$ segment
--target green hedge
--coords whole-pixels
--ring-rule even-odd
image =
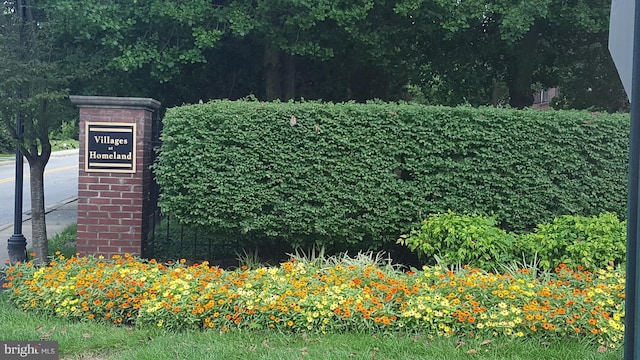
[[[526,111],[505,109],[460,107],[455,108],[383,103],[267,103],[251,101],[217,101],[169,109],[164,119],[163,146],[155,172],[162,188],[161,205],[163,211],[186,224],[206,225],[228,233],[283,239],[295,245],[326,244],[341,247],[378,249],[408,232],[429,213],[473,211],[493,215],[504,230],[526,231],[563,214],[595,215],[607,211],[625,215],[629,126],[628,115],[565,111]]]

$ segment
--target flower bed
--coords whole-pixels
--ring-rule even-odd
[[[614,348],[622,343],[624,331],[624,271],[612,268],[592,273],[561,266],[551,273],[534,274],[528,269],[519,269],[500,275],[466,267],[454,271],[439,267],[426,267],[421,270],[402,271],[370,261],[347,258],[331,261],[291,260],[275,267],[229,271],[203,264],[187,265],[184,260],[174,264],[162,264],[126,256],[109,260],[91,257],[58,258],[40,269],[29,263],[7,267],[5,271],[8,282],[3,285],[13,303],[25,310],[44,312],[75,319],[96,320],[172,329],[209,328],[225,331],[236,329],[277,329],[283,331],[338,332],[353,331],[404,331],[425,333],[429,336],[505,337],[568,337],[584,339]]]

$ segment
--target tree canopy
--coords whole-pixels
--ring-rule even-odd
[[[515,107],[530,106],[535,88],[563,86],[562,106],[610,110],[624,108],[624,96],[619,100],[621,86],[606,50],[605,41],[608,28],[609,0],[508,0],[196,0],[185,2],[158,0],[38,0],[37,4],[50,24],[59,45],[69,50],[67,60],[93,65],[77,67],[92,72],[88,81],[73,82],[71,90],[77,94],[139,95],[156,97],[167,106],[216,98],[239,98],[252,95],[265,100],[311,99],[364,101],[376,98],[384,100],[414,99],[432,104],[511,105]]]
[[[49,25],[29,0],[4,1],[0,18],[0,87],[0,119],[10,136],[12,145],[18,148],[29,164],[30,175],[32,229],[32,246],[38,262],[46,261],[48,255],[47,248],[47,236],[45,222],[44,193],[44,169],[51,155],[50,133],[59,128],[64,117],[65,101],[68,91],[67,86],[71,75],[58,56],[57,49],[51,43],[51,33]]]

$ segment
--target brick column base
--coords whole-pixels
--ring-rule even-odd
[[[109,258],[127,253],[137,256],[141,255],[143,237],[147,235],[148,225],[144,217],[152,176],[149,167],[152,161],[151,139],[153,114],[161,104],[154,99],[84,96],[70,96],[71,100],[80,110],[80,139],[78,193],[78,216],[77,251],[82,255],[101,255]],[[124,149],[135,149],[129,157],[123,156],[123,160],[110,160],[115,152]],[[108,152],[101,154],[91,147],[93,143],[104,144]],[[118,138],[118,131],[133,138],[133,144]],[[117,129],[118,125],[127,129],[134,129],[132,133]],[[93,131],[112,131],[108,136]]]

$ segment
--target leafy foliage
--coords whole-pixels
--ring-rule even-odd
[[[218,7],[212,5],[210,1],[196,0],[183,3],[155,0],[98,2],[91,0],[41,0],[40,6],[45,14],[59,41],[67,43],[70,48],[92,50],[88,54],[80,53],[76,54],[76,60],[83,59],[89,54],[98,53],[107,63],[103,61],[99,65],[111,69],[128,72],[143,68],[154,82],[166,82],[180,74],[182,68],[195,63],[205,62],[203,52],[215,46],[224,32],[224,25],[220,24],[220,17]]]
[[[425,95],[427,103],[450,105],[466,104],[483,105],[511,102],[514,107],[532,105],[532,85],[560,86],[563,90],[562,106],[601,109],[622,109],[620,102],[626,101],[619,82],[610,80],[616,69],[604,53],[608,24],[609,0],[590,0],[569,2],[558,0],[530,1],[362,0],[318,0],[313,2],[298,0],[195,0],[184,2],[156,0],[36,0],[36,4],[54,38],[58,54],[65,54],[69,69],[86,80],[72,85],[71,93],[154,97],[169,106],[216,98],[236,99],[252,94],[261,99],[320,99],[336,101],[378,99],[395,100],[409,97],[406,86]]]
[[[0,82],[0,119],[15,145],[29,162],[32,223],[32,244],[36,257],[36,261],[43,262],[48,258],[44,200],[44,170],[52,150],[50,135],[53,131],[59,128],[69,108],[67,100],[68,86],[76,68],[67,66],[63,60],[65,51],[57,46],[53,30],[33,2],[26,1],[3,2],[0,17]],[[15,254],[10,254],[12,261],[25,260],[21,250],[15,250]]]
[[[38,25],[33,18],[25,19],[17,16],[13,11],[0,14],[0,71],[0,118],[3,122],[5,129],[13,139],[14,144],[17,144],[30,163],[42,157],[45,164],[48,159],[50,148],[48,134],[61,126],[61,113],[64,108],[63,102],[67,94],[66,84],[68,75],[51,52],[48,28]],[[24,134],[16,134],[16,117],[19,112]]]
[[[13,142],[11,137],[8,132],[4,126],[0,126],[0,153],[10,153],[15,151],[15,147],[13,146]]]
[[[554,98],[552,106],[557,109],[565,108],[582,109],[590,109],[594,111],[606,111],[610,112],[623,111],[629,112],[630,105],[620,81],[612,59],[608,52],[606,36],[600,42],[578,47],[569,51],[576,60],[572,63],[562,67],[559,77],[559,83],[561,91],[560,97]]]
[[[625,262],[626,248],[626,222],[619,220],[615,214],[609,213],[604,213],[597,216],[572,216],[566,215],[555,218],[553,222],[538,225],[533,233],[519,236],[517,245],[528,254],[537,254],[540,260],[539,265],[545,269],[553,269],[562,263],[571,266],[581,266],[586,269],[593,270],[620,264]]]
[[[437,259],[444,266],[457,265],[467,265],[476,266],[486,270],[493,270],[521,259],[535,261],[536,265],[545,270],[550,270],[558,267],[562,264],[574,268],[579,267],[591,271],[625,263],[626,245],[626,222],[619,220],[614,213],[603,213],[592,217],[567,215],[557,217],[551,222],[538,225],[532,233],[512,234],[500,229],[492,217],[476,215],[459,215],[449,211],[444,213],[430,215],[419,228],[401,236],[398,242],[417,254],[425,264],[434,264]]]
[[[514,260],[511,250],[516,238],[497,227],[495,218],[478,215],[459,215],[449,210],[448,212],[439,214],[432,214],[424,221],[419,229],[413,229],[409,235],[402,235],[398,241],[399,244],[407,246],[411,251],[416,252],[424,262],[433,264],[436,259],[443,266],[458,265],[468,265],[486,270],[497,269],[503,264],[507,264]]]
[[[626,189],[628,122],[624,115],[593,115],[587,112],[560,111],[543,112],[461,107],[453,108],[381,103],[358,104],[300,103],[266,103],[251,101],[217,101],[169,109],[164,120],[163,145],[155,173],[162,189],[161,204],[163,212],[186,224],[207,225],[215,231],[258,238],[283,240],[293,246],[327,245],[328,250],[382,249],[415,226],[425,214],[447,211],[491,213],[503,229],[523,231],[564,214],[594,215],[606,211],[623,214],[626,206]]]
[[[611,105],[624,101],[624,94],[619,93],[620,84],[602,75],[614,70],[611,62],[600,61],[599,71],[579,71],[597,54],[580,50],[594,45],[605,44],[608,31],[608,15],[610,2],[604,0],[566,1],[545,0],[533,2],[516,0],[466,1],[432,0],[399,0],[396,8],[401,13],[412,17],[416,44],[423,38],[431,40],[430,46],[417,47],[411,57],[424,66],[422,72],[415,72],[425,77],[420,81],[414,78],[411,83],[423,87],[423,92],[428,93],[435,83],[445,90],[437,94],[441,104],[459,104],[467,101],[472,104],[487,104],[492,97],[491,91],[496,84],[505,83],[509,90],[509,104],[514,107],[529,107],[533,101],[532,85],[539,82],[548,87],[567,84],[567,79],[577,72],[583,75],[580,85],[586,85],[582,89],[574,85],[566,91],[582,93],[588,88],[596,88],[603,84],[603,77],[610,81],[605,87],[613,92],[607,99]],[[575,99],[581,95],[570,95],[571,105],[586,107]],[[601,109],[610,109],[601,98],[593,104]],[[425,24],[439,23],[439,28],[431,29]]]
[[[71,120],[63,121],[59,129],[55,130],[51,135],[52,139],[61,140],[79,140],[79,118],[75,116],[75,118]]]

